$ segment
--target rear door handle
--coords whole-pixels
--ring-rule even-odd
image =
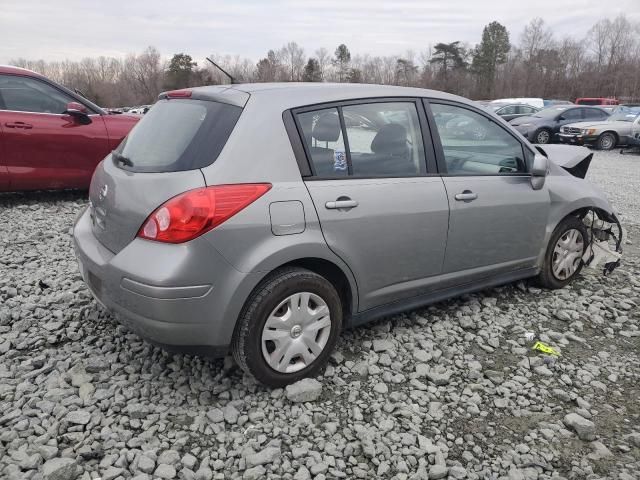
[[[28,124],[23,122],[9,122],[5,123],[5,126],[9,128],[17,128],[30,129],[34,127],[30,124]]]
[[[472,192],[469,190],[465,190],[461,193],[459,193],[454,196],[455,200],[460,201],[469,202],[474,200],[478,198],[477,194]]]
[[[349,209],[354,208],[358,206],[358,202],[354,200],[349,199],[347,200],[339,200],[326,202],[325,205],[326,209]]]

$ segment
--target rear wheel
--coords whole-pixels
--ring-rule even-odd
[[[600,150],[612,150],[617,145],[617,140],[614,134],[610,133],[603,133],[598,137],[597,145]]]
[[[538,278],[542,286],[553,289],[562,288],[572,281],[580,272],[583,266],[582,257],[588,244],[588,234],[585,226],[581,220],[572,216],[566,218],[557,226],[552,235],[548,245],[543,266]]]
[[[259,285],[248,300],[239,318],[232,346],[232,352],[236,361],[242,369],[266,385],[280,387],[314,374],[326,363],[335,345],[342,326],[342,307],[340,298],[333,285],[320,275],[302,268],[286,268],[274,272]]]
[[[537,131],[534,137],[535,143],[540,144],[547,144],[551,143],[551,131],[545,128],[544,128]]]

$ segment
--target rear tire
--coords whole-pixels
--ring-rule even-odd
[[[614,134],[607,132],[602,134],[598,137],[597,144],[598,149],[608,151],[606,150],[611,150],[615,148],[617,143],[617,140]]]
[[[552,133],[549,129],[545,128],[542,128],[535,133],[534,138],[534,143],[541,144],[547,144],[551,143],[552,137]]]
[[[555,289],[562,288],[571,282],[580,272],[583,266],[582,257],[588,245],[588,233],[585,225],[578,217],[570,216],[560,222],[552,234],[545,254],[543,267],[538,277],[538,281],[544,288]]]
[[[267,386],[280,387],[293,383],[303,378],[315,375],[327,362],[335,346],[342,327],[342,306],[340,298],[334,286],[322,276],[303,268],[289,267],[275,271],[259,284],[246,302],[238,320],[231,348],[235,360],[243,370]]]

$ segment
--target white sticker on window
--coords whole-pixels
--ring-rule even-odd
[[[347,166],[346,155],[345,151],[335,150],[334,153],[334,171],[345,171],[347,170]]]

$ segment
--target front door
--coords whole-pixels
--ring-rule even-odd
[[[504,128],[481,113],[461,105],[432,101],[430,106],[435,125],[434,137],[450,206],[449,232],[443,270],[443,274],[459,274],[462,280],[467,281],[505,272],[533,267],[543,245],[550,205],[548,189],[534,190],[531,186],[525,153],[530,148],[523,144]],[[468,132],[463,129],[459,125],[466,125]]]
[[[395,100],[387,102],[355,104],[298,113],[298,121],[305,138],[306,147],[314,175],[305,181],[314,203],[327,244],[353,271],[358,287],[360,311],[428,291],[434,277],[441,273],[446,241],[448,218],[448,203],[442,179],[437,176],[427,176],[424,144],[416,102]]]
[[[75,100],[56,88],[38,79],[16,75],[0,75],[0,95],[4,101],[0,113],[0,125],[2,125],[4,142],[4,162],[11,180],[11,190],[18,190],[68,188],[87,188],[97,163],[110,151],[107,133],[102,117],[97,114],[90,115],[92,122],[88,125],[79,124],[71,115],[63,114],[68,103]]]

